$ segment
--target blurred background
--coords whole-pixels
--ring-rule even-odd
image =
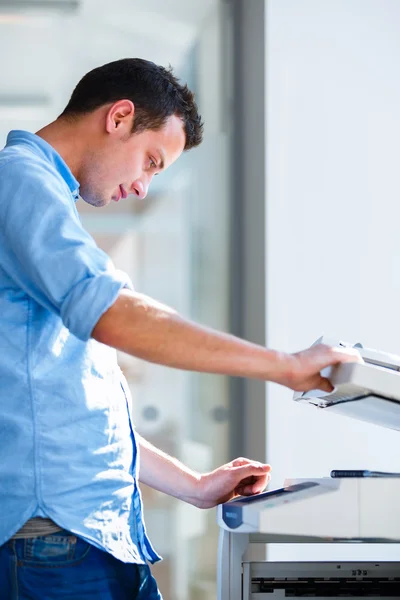
[[[168,66],[194,90],[205,122],[204,142],[155,180],[144,203],[131,198],[100,210],[79,202],[82,223],[119,267],[129,273],[137,289],[170,305],[191,319],[288,352],[307,347],[323,334],[400,354],[398,315],[400,303],[399,169],[400,109],[400,2],[394,0],[152,0],[0,0],[0,141],[4,144],[9,129],[37,130],[60,114],[78,80],[90,69],[119,58],[137,56]],[[286,477],[326,476],[333,467],[400,471],[399,433],[292,403],[290,391],[270,384],[174,371],[119,355],[120,364],[132,389],[137,430],[158,446],[198,471],[208,471],[239,455],[270,462],[273,468],[272,487],[279,487]],[[201,511],[145,488],[143,492],[148,532],[164,560],[153,569],[166,600],[210,600],[216,597],[217,528],[214,511]],[[276,545],[268,547],[268,558],[279,560],[306,559],[395,559],[396,546],[336,547]]]

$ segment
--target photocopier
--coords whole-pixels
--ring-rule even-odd
[[[354,599],[400,598],[400,544],[398,562],[275,562],[251,560],[250,548],[254,544],[285,543],[400,543],[400,473],[360,472],[349,471],[338,476],[313,479],[287,479],[282,488],[247,497],[239,497],[218,507],[217,518],[220,529],[218,556],[218,600],[276,600],[286,598],[348,598]],[[309,404],[323,410],[338,413],[398,430],[400,429],[400,357],[340,341],[321,339],[317,341],[340,347],[357,347],[363,362],[344,363],[324,370],[321,374],[330,380],[334,388],[329,394],[320,390],[294,394],[294,401]]]

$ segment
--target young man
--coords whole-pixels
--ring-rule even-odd
[[[321,345],[294,355],[279,353],[187,321],[171,309],[135,291],[126,275],[116,271],[108,258],[81,227],[75,205],[79,197],[99,208],[113,201],[124,201],[130,193],[144,199],[154,175],[168,168],[181,154],[202,142],[202,125],[192,93],[168,71],[142,59],[123,59],[91,71],[80,81],[61,117],[35,134],[21,131],[11,132],[0,158],[0,598],[91,598],[114,599],[137,598],[161,598],[147,564],[159,559],[145,533],[138,480],[204,509],[241,494],[259,493],[268,483],[270,466],[240,458],[207,474],[198,474],[159,451],[134,432],[129,391],[116,362],[115,348],[146,360],[176,368],[271,380],[295,389],[330,388],[330,383],[319,375],[324,366],[358,358]]]

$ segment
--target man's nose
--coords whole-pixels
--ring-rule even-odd
[[[149,186],[149,183],[141,181],[142,180],[138,180],[133,183],[132,188],[132,193],[140,199],[143,200],[147,195],[148,190]]]

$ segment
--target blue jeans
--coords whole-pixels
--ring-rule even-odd
[[[0,547],[0,600],[162,600],[155,581],[147,565],[126,564],[119,561],[109,554],[98,549],[67,531],[61,531],[49,536],[17,540],[11,540]]]

